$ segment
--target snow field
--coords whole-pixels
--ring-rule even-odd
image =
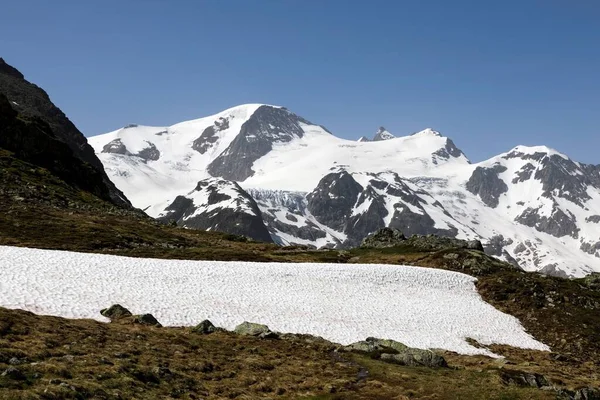
[[[550,349],[526,333],[516,318],[500,312],[481,299],[474,286],[475,278],[460,273],[419,267],[380,265],[298,264],[165,260],[135,258],[0,246],[0,306],[71,318],[90,318],[107,321],[98,311],[118,302],[135,313],[151,313],[165,326],[192,326],[207,318],[217,325],[230,330],[243,321],[265,323],[274,331],[313,334],[341,344],[349,344],[371,336],[397,340],[411,347],[426,348],[441,348],[465,354],[493,354],[484,349],[477,349],[464,341],[468,336],[484,344],[499,343],[518,347],[545,350]]]

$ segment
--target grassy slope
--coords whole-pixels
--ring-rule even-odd
[[[59,384],[49,386],[48,379],[59,379],[89,394],[94,390],[121,391],[129,398],[144,389],[144,398],[161,398],[191,379],[206,387],[193,392],[201,398],[204,389],[212,396],[250,396],[273,396],[280,387],[289,395],[327,393],[328,384],[347,391],[341,398],[390,398],[398,394],[420,399],[430,395],[439,398],[547,398],[548,392],[504,386],[499,379],[503,369],[519,369],[548,375],[557,384],[572,388],[600,385],[597,371],[600,366],[600,292],[581,281],[571,281],[515,271],[509,266],[477,252],[456,249],[434,252],[421,251],[411,246],[389,249],[355,249],[348,251],[317,251],[294,247],[282,248],[268,244],[245,242],[231,235],[193,231],[160,225],[140,213],[115,207],[54,177],[46,170],[15,159],[11,153],[0,149],[0,245],[9,245],[161,258],[302,262],[383,263],[416,265],[454,270],[477,276],[480,294],[494,306],[519,318],[528,331],[552,347],[552,354],[505,348],[494,349],[508,357],[512,364],[502,366],[489,359],[445,354],[458,369],[428,370],[393,366],[358,355],[347,356],[370,372],[366,380],[356,381],[357,365],[332,361],[329,347],[309,349],[305,344],[296,345],[257,341],[219,334],[209,338],[192,337],[184,330],[105,325],[89,321],[70,321],[0,310],[0,371],[6,367],[6,354],[20,351],[30,360],[41,364],[26,367],[30,378],[14,387],[4,379],[0,385],[0,398],[44,391],[71,393]],[[237,346],[258,348],[260,362],[271,362],[284,353],[285,362],[270,370],[255,372],[259,383],[248,384],[248,371],[214,379],[194,370],[192,365],[217,357],[229,373],[246,364],[233,350]],[[132,353],[138,367],[159,366],[160,360],[184,350],[186,362],[172,368],[180,374],[154,383],[140,382],[132,372],[121,368],[124,362],[116,353]],[[149,339],[138,342],[123,339],[141,329]],[[123,378],[98,379],[104,369],[115,375],[123,371]],[[63,359],[63,354],[86,360],[81,367]],[[100,357],[108,357],[114,365],[109,368],[98,363]],[[201,356],[192,351],[196,346],[208,346]],[[266,382],[272,390],[257,391],[256,386]],[[295,370],[305,363],[313,366],[312,370]],[[241,357],[251,357],[241,348]],[[137,342],[135,352],[127,350]],[[183,398],[190,398],[191,388]],[[281,366],[281,374],[273,372]],[[291,382],[293,377],[303,382]]]

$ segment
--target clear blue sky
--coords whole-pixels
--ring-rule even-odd
[[[264,0],[162,1],[0,0],[0,55],[49,92],[54,101],[88,137],[129,124],[166,125],[211,114],[240,103],[258,102],[282,105],[313,122],[324,125],[337,135],[351,139],[373,134],[381,124],[398,136],[431,127],[450,137],[475,162],[520,145],[547,144],[582,162],[600,164],[600,1],[596,0],[472,0],[355,1],[349,0]]]

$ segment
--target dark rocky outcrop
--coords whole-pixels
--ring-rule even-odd
[[[213,333],[217,331],[217,328],[213,325],[211,321],[207,320],[204,320],[190,330],[195,333],[204,334],[209,334]]]
[[[524,210],[520,215],[515,218],[515,221],[527,226],[532,227],[541,232],[547,233],[556,237],[569,236],[574,238],[578,238],[579,229],[577,222],[576,217],[568,211],[562,211],[555,202],[553,208],[552,215],[549,217],[540,215],[540,208],[535,209],[530,207]]]
[[[112,192],[105,182],[103,173],[96,169],[90,164],[76,157],[70,147],[64,142],[58,139],[49,125],[38,117],[25,118],[12,108],[7,98],[0,92],[0,148],[11,151],[16,158],[37,166],[45,168],[53,174],[71,186],[91,193],[104,200],[112,201],[117,192]],[[116,203],[126,206],[126,200],[124,196],[121,201]]]
[[[45,168],[54,173],[66,182],[126,208],[131,208],[130,203],[108,178],[101,163],[84,136],[66,116],[63,112],[54,105],[45,91],[24,79],[23,75],[0,58],[0,147],[13,152],[20,159]]]
[[[451,158],[458,158],[462,156],[466,157],[462,151],[457,147],[451,139],[446,138],[446,143],[444,147],[434,152],[432,156],[433,156],[432,163],[437,164],[439,159],[448,160]]]
[[[600,215],[593,215],[586,218],[586,222],[593,223],[600,223]]]
[[[178,196],[164,211],[157,220],[166,223],[174,222],[179,226],[196,229],[219,231],[248,237],[258,241],[272,242],[272,238],[263,220],[261,212],[253,198],[236,183],[217,178],[210,178],[198,182],[196,189],[184,196]],[[193,200],[197,198],[197,203]]]
[[[132,317],[132,322],[137,324],[153,326],[160,327],[162,326],[155,317],[151,314],[139,314],[141,315],[136,315]]]
[[[102,153],[108,153],[126,155],[132,156],[136,156],[140,158],[145,162],[158,160],[160,157],[160,151],[157,149],[155,144],[148,141],[146,141],[148,146],[143,149],[136,154],[132,154],[127,148],[120,138],[117,138],[103,146]]]
[[[213,144],[217,142],[218,138],[217,133],[221,131],[229,128],[229,120],[221,116],[214,124],[206,128],[198,138],[193,141],[192,148],[202,154],[204,154]]]
[[[106,309],[102,309],[100,312],[103,316],[110,319],[111,321],[126,317],[132,316],[132,313],[127,309],[119,304],[115,304],[110,307]]]
[[[590,199],[588,192],[588,187],[600,188],[600,175],[597,171],[599,170],[598,166],[578,163],[560,155],[547,152],[538,152],[531,154],[526,154],[517,150],[514,150],[502,158],[509,160],[515,158],[526,160],[531,160],[539,163],[540,167],[534,168],[531,163],[526,164],[524,168],[520,171],[514,181],[519,182],[527,178],[531,177],[533,170],[535,170],[534,178],[542,183],[543,187],[543,195],[548,198],[552,198],[555,196],[566,199],[580,206],[586,201]]]
[[[500,195],[508,191],[508,187],[504,181],[499,178],[499,174],[507,170],[507,168],[498,164],[488,168],[478,167],[476,168],[466,184],[466,189],[470,192],[479,196],[484,203],[490,207],[494,208],[498,206]]]
[[[346,234],[347,238],[342,247],[349,247],[358,246],[366,236],[386,226],[393,228],[400,230],[406,234],[434,234],[448,236],[455,236],[458,232],[456,228],[452,226],[448,229],[437,228],[434,220],[430,217],[425,208],[432,206],[437,208],[450,219],[453,219],[440,203],[431,198],[429,194],[422,190],[410,187],[405,181],[396,174],[392,174],[392,182],[389,176],[382,176],[378,174],[368,174],[369,178],[368,185],[364,187],[356,181],[354,177],[344,169],[340,169],[323,177],[313,192],[307,195],[307,209],[316,218],[319,223]],[[390,200],[395,202],[391,219],[389,204]]]
[[[354,206],[357,202],[359,195],[363,189],[348,172],[342,170],[327,175],[322,178],[315,189],[307,195],[307,208],[319,222],[338,231],[344,231],[347,219],[350,217]]]
[[[312,124],[286,109],[263,105],[258,108],[254,113],[242,126],[240,132],[224,152],[209,165],[207,171],[213,176],[235,181],[243,181],[254,174],[252,167],[254,162],[272,150],[274,143],[286,143],[295,138],[301,138],[305,134],[300,124]]]
[[[379,127],[372,140],[373,142],[389,140],[395,138],[394,135],[389,132],[383,127]]]

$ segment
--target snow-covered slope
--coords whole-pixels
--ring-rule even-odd
[[[136,206],[157,218],[179,196],[188,196],[203,178],[217,177],[236,182],[255,199],[272,239],[277,243],[341,247],[359,244],[364,236],[383,226],[391,226],[410,234],[434,233],[483,241],[488,252],[527,269],[561,275],[580,276],[600,268],[600,166],[584,165],[546,147],[519,147],[481,163],[472,164],[450,139],[429,128],[406,137],[395,137],[381,127],[373,140],[350,141],[338,138],[321,126],[312,123],[281,107],[253,104],[236,107],[212,116],[167,127],[132,126],[89,139],[112,180]]]
[[[72,318],[92,318],[105,321],[98,311],[114,303],[120,303],[136,313],[152,313],[163,324],[169,326],[192,326],[207,318],[219,326],[229,329],[244,321],[263,322],[275,331],[314,334],[345,345],[371,336],[393,339],[412,347],[446,349],[466,354],[491,354],[489,350],[473,347],[465,339],[472,338],[483,344],[499,343],[517,347],[545,350],[550,349],[526,333],[516,318],[501,312],[482,300],[476,291],[473,277],[454,272],[416,267],[381,265],[354,265],[350,268],[334,264],[301,264],[160,260],[8,247],[0,246],[0,263],[3,267],[3,278],[0,282],[0,306]]]

